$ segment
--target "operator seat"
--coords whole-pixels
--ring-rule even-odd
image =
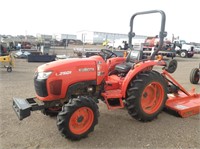
[[[115,66],[115,70],[119,73],[126,73],[132,68],[135,63],[144,58],[143,55],[143,51],[141,50],[132,50],[128,55],[125,62],[121,64],[119,64]]]

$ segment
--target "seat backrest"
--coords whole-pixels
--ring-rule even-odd
[[[134,63],[142,59],[143,57],[143,51],[141,50],[132,50],[128,55],[126,59],[126,62],[129,62]]]

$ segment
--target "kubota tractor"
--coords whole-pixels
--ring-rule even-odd
[[[140,121],[150,121],[156,118],[163,109],[165,107],[179,113],[183,118],[198,113],[200,105],[200,94],[189,93],[168,74],[175,71],[178,63],[174,60],[166,62],[159,58],[155,60],[155,56],[162,46],[164,37],[168,34],[165,31],[165,13],[160,10],[154,10],[152,11],[140,12],[133,15],[130,21],[129,45],[132,50],[126,58],[116,56],[112,51],[104,49],[99,55],[88,57],[90,58],[75,58],[47,63],[38,67],[35,73],[34,82],[36,94],[36,97],[27,99],[13,98],[13,108],[20,120],[30,116],[31,111],[40,110],[47,115],[57,115],[57,125],[58,129],[62,135],[70,139],[75,140],[85,137],[94,130],[95,125],[98,123],[99,110],[97,104],[99,100],[102,100],[110,110],[118,109],[126,107],[130,115],[134,118]],[[132,38],[136,35],[133,32],[133,20],[137,15],[148,14],[152,13],[161,13],[161,27],[159,35],[159,46],[152,55],[151,58],[145,59],[142,54],[142,50],[137,51],[132,49]],[[162,66],[162,72],[154,71],[153,66]]]

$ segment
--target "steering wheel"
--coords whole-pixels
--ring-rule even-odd
[[[110,50],[106,49],[101,49],[101,53],[100,51],[99,55],[102,56],[105,61],[110,58],[114,56],[114,57],[118,57],[117,54],[116,54]]]

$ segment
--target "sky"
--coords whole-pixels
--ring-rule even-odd
[[[128,34],[130,29],[129,24],[131,16],[137,12],[152,10],[163,10],[166,15],[166,24],[165,29],[168,33],[167,38],[171,39],[173,33],[175,37],[179,36],[180,39],[183,39],[189,42],[200,42],[200,9],[198,0],[0,0],[1,9],[0,10],[1,17],[0,30],[0,34],[11,35],[35,35],[39,33],[42,34],[76,34],[77,31],[86,30],[93,31]],[[134,21],[134,32],[138,35],[157,35],[160,28],[160,14],[152,14],[154,15],[137,16]]]

